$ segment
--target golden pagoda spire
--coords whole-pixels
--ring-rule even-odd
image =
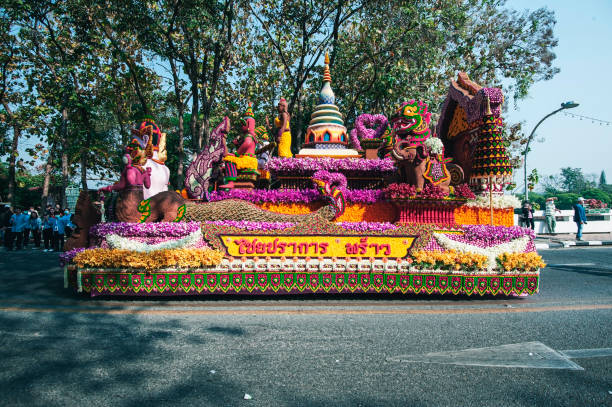
[[[324,82],[328,82],[331,83],[331,76],[329,68],[329,64],[330,62],[328,53],[326,50],[325,59],[325,65],[323,79]]]

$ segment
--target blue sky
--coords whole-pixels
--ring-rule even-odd
[[[513,122],[525,121],[524,130],[528,135],[540,119],[560,106],[563,101],[575,100],[581,106],[567,111],[612,122],[612,107],[610,101],[612,92],[612,0],[585,0],[581,1],[559,0],[508,0],[507,7],[519,10],[546,7],[554,11],[557,21],[554,31],[559,43],[555,51],[557,57],[554,63],[561,70],[552,80],[537,83],[531,88],[527,98],[518,102],[516,110],[512,100],[507,99],[509,104],[505,119]],[[562,167],[582,168],[584,174],[606,172],[608,183],[612,183],[612,126],[601,126],[590,121],[567,117],[561,112],[543,122],[536,132],[536,139],[543,138],[543,142],[533,144],[527,163],[528,172],[537,167],[539,174],[549,175],[559,173]],[[515,170],[515,180],[519,186],[523,184],[523,170]]]

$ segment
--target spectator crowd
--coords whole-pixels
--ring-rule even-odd
[[[7,205],[0,206],[0,238],[6,250],[41,249],[46,252],[63,252],[65,239],[70,236],[74,229],[72,222],[72,215],[68,209],[62,209],[58,203],[55,207],[47,206],[43,213],[40,207],[36,208],[30,205],[29,209],[17,207],[13,208]]]

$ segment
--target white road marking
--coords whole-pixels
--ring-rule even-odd
[[[560,264],[547,264],[548,267],[558,267],[577,266],[593,266],[596,264],[594,263],[564,263]]]
[[[568,350],[558,351],[571,359],[580,358],[608,357],[612,355],[612,348],[598,348],[594,349],[588,349]]]
[[[404,355],[386,359],[392,362],[413,362],[447,364],[467,366],[499,367],[508,368],[560,369],[573,370],[585,370],[569,359],[574,358],[601,357],[612,356],[612,348],[556,351],[540,342],[526,342],[490,347],[465,349],[461,350],[420,354]]]

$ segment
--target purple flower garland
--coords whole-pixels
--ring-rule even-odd
[[[272,203],[308,203],[318,201],[322,199],[320,192],[316,189],[292,190],[271,190],[255,189],[251,190],[235,189],[227,191],[215,191],[210,194],[210,201],[217,201],[227,199],[240,199],[255,203],[261,203],[265,202]],[[383,200],[383,191],[379,190],[353,190],[345,189],[344,192],[345,201],[353,203],[375,203]]]
[[[392,159],[374,160],[358,158],[334,158],[326,157],[314,158],[310,157],[298,158],[289,158],[273,157],[266,163],[266,169],[273,173],[311,174],[318,170],[350,172],[359,172],[368,173],[373,176],[376,173],[387,173],[395,171],[395,163]]]
[[[90,230],[90,236],[94,238],[102,238],[109,234],[116,234],[125,237],[184,237],[200,229],[200,222],[185,222],[171,223],[167,222],[159,223],[124,223],[118,222],[116,223],[103,223],[94,225]]]

